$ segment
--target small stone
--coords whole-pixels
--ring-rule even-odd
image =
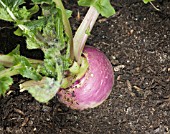
[[[44,105],[43,106],[42,110],[45,112],[50,112],[51,111],[51,107]]]
[[[114,71],[116,71],[116,72],[121,70],[121,69],[125,68],[125,65],[119,65],[115,67],[114,66]]]
[[[170,72],[170,68],[168,68],[168,72]]]
[[[36,131],[38,129],[34,128],[33,131]]]

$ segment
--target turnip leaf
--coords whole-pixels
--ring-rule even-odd
[[[39,4],[46,3],[51,4],[52,2],[52,0],[32,0],[33,2]]]
[[[19,68],[17,70],[19,73],[20,74],[24,77],[29,78],[35,80],[40,80],[42,77],[41,76],[36,70],[29,62],[28,59],[22,56],[18,55],[14,55],[14,66],[19,66]]]
[[[2,20],[9,21],[13,21],[13,20],[6,10],[3,10],[5,9],[1,7],[1,4],[0,7],[0,17]]]
[[[14,55],[15,59],[15,63],[14,66],[20,66],[19,73],[25,77],[30,78],[34,80],[38,80],[42,77],[37,73],[41,73],[44,75],[55,78],[55,79],[60,81],[63,77],[63,71],[69,68],[71,62],[70,57],[71,39],[70,35],[72,36],[71,30],[69,30],[69,26],[64,26],[63,22],[64,23],[68,21],[65,21],[70,17],[71,13],[70,11],[64,9],[61,1],[49,0],[32,0],[33,7],[29,9],[22,5],[24,2],[24,0],[12,1],[7,2],[4,0],[0,2],[0,6],[5,12],[9,18],[3,19],[5,18],[0,16],[0,19],[7,20],[11,19],[15,25],[19,27],[15,32],[15,34],[20,36],[22,35],[26,37],[27,49],[41,49],[44,53],[45,58],[44,60],[44,64],[38,66],[38,72],[36,72],[36,69],[29,64],[28,59],[22,56],[18,55]],[[39,11],[39,5],[43,13],[37,17],[37,19],[30,20],[32,15]],[[55,1],[58,5],[54,4]],[[12,64],[7,64],[10,65]]]
[[[153,1],[155,0],[144,0],[142,1],[146,4]]]
[[[17,45],[17,47],[11,51],[8,55],[11,56],[16,55],[20,55],[20,45]]]
[[[11,84],[12,86],[13,80],[11,77],[6,77],[8,76],[4,77],[0,77],[0,95],[5,95],[6,92],[9,88]]]
[[[14,84],[13,83],[13,79],[9,76],[4,76],[6,77],[0,77],[0,96],[3,95],[5,95],[6,91],[9,89],[10,85]],[[4,69],[5,71],[5,68],[1,63],[0,66],[0,71],[1,73]]]
[[[78,3],[79,5],[84,6],[91,6],[95,7],[98,12],[103,16],[105,17],[109,17],[114,14],[115,14],[115,10],[114,9],[110,3],[110,0],[79,0]]]
[[[0,71],[4,70],[5,68],[0,62]]]
[[[6,6],[12,9],[12,11],[16,10],[18,7],[18,6],[23,4],[24,3],[26,2],[23,0],[1,0]]]
[[[40,81],[33,81],[33,80],[25,82],[26,83],[20,84],[20,87],[21,91],[27,90],[37,101],[44,103],[46,103],[55,96],[58,91],[60,87],[60,85],[58,81],[56,81],[52,78],[45,77]]]

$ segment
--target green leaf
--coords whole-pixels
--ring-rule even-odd
[[[0,15],[0,19],[2,19],[8,21],[16,21],[16,19],[15,14],[19,12],[19,6],[23,4],[24,3],[26,2],[23,0],[0,0],[0,13],[1,11]]]
[[[28,20],[26,19],[30,18],[31,14],[26,8],[24,5],[23,7],[19,9],[19,11],[14,13],[14,14],[17,18],[19,20]]]
[[[109,0],[98,0],[94,6],[97,10],[100,14],[101,13],[102,16],[109,17],[114,14],[115,14],[115,10],[114,9],[110,4]]]
[[[70,52],[71,44],[69,40],[71,36],[68,34],[69,28],[62,23],[66,22],[62,20],[67,19],[71,16],[71,11],[58,8],[62,5],[55,5],[54,0],[32,0],[30,4],[31,4],[32,8],[28,9],[22,4],[26,1],[24,0],[0,0],[0,7],[3,11],[5,16],[0,15],[0,19],[3,19],[9,21],[13,21],[15,26],[18,26],[18,28],[15,32],[16,35],[26,37],[27,49],[41,49],[44,53],[44,58],[45,58],[43,63],[38,65],[36,63],[32,65],[26,57],[20,56],[19,51],[19,47],[14,50],[9,54],[13,57],[12,63],[13,67],[9,68],[14,75],[20,74],[24,77],[32,79],[35,82],[39,82],[42,78],[41,74],[51,78],[43,80],[44,83],[49,84],[49,79],[51,79],[55,88],[59,88],[61,82],[64,76],[64,71],[69,69],[71,63]],[[39,86],[34,90],[30,89],[30,92],[37,98],[35,94],[39,89],[43,88],[42,92],[45,92],[46,88],[48,92],[49,85],[47,88],[45,85],[43,87]],[[30,18],[34,17],[33,15],[39,11],[39,7],[41,7],[42,14],[40,14],[35,18],[30,20]],[[43,96],[47,96],[44,93]],[[10,73],[7,74],[10,75]],[[72,36],[71,32],[70,33]]]
[[[25,0],[0,0],[0,19],[8,21],[12,21],[17,22],[19,21],[21,24],[21,22],[25,22],[30,19],[30,17],[34,14],[39,11],[39,9],[38,5],[35,4],[32,8],[28,9],[25,6],[21,5],[25,3]]]
[[[20,66],[20,68],[18,70],[20,74],[24,77],[29,78],[35,80],[40,80],[42,78],[40,74],[38,73],[34,67],[32,67],[32,66],[29,62],[27,58],[19,55],[14,55],[14,59],[15,57],[14,62],[14,66]]]
[[[13,11],[18,8],[18,6],[23,4],[26,2],[23,0],[0,0],[1,5],[5,7],[9,7],[9,8],[13,10],[11,11]]]
[[[22,31],[19,27],[15,32],[14,30],[14,34],[18,36],[22,36],[23,34],[22,35]]]
[[[0,62],[0,71],[4,70],[5,68]]]
[[[27,45],[27,48],[30,49],[37,49],[41,47],[41,43],[40,45],[37,40],[33,37],[34,38],[27,37],[26,41]]]
[[[74,74],[78,74],[80,69],[80,67],[78,63],[76,62],[73,63],[73,64],[69,69],[70,72]]]
[[[72,15],[72,11],[70,10],[66,10],[67,18],[69,19]]]
[[[90,30],[89,29],[91,28],[88,28],[85,32],[89,37],[90,34]]]
[[[0,95],[5,95],[6,91],[10,88],[10,84],[11,86],[13,82],[13,79],[10,77],[1,77],[0,80]]]
[[[8,55],[11,56],[16,55],[20,55],[20,45],[17,45],[17,47],[11,51]]]
[[[37,4],[35,5],[27,11],[31,12],[30,13],[30,18],[31,16],[32,15],[38,12],[39,10],[39,6]]]
[[[142,1],[146,4],[150,2],[154,1],[156,0],[144,0]]]
[[[20,88],[22,91],[27,90],[28,90],[29,93],[38,101],[44,103],[46,103],[54,97],[58,91],[60,87],[60,85],[58,81],[56,81],[52,78],[45,77],[40,81],[28,81],[22,84],[20,84]]]
[[[5,8],[0,7],[0,19],[2,20],[9,21],[13,21],[13,20],[6,10],[3,9]]]
[[[64,67],[65,66],[63,62],[65,60],[63,59],[62,58],[60,52],[58,49],[58,48],[53,47],[48,49],[47,49],[45,53],[45,56],[43,68],[41,68],[42,71],[40,72],[46,76],[52,77],[57,79],[60,82],[63,77],[63,73]]]
[[[95,2],[95,0],[79,0],[78,3],[80,6],[90,6],[94,4]]]
[[[40,34],[43,29],[44,25],[45,27],[45,21],[47,21],[43,18],[39,18],[38,20],[34,20],[27,22],[24,23],[25,29],[26,30],[22,31],[22,34],[27,37],[26,38],[27,48],[29,49],[40,49],[43,45],[43,47],[46,46],[46,43],[43,36]]]
[[[36,72],[33,68],[26,66],[27,67],[23,67],[23,68],[19,70],[19,73],[24,77],[29,78],[35,80],[40,80],[42,78],[41,75]]]
[[[32,0],[33,2],[38,4],[47,3],[49,4],[52,3],[52,0]]]
[[[109,17],[113,15],[114,13],[115,15],[115,10],[110,3],[110,0],[79,0],[78,3],[79,5],[84,6],[91,6],[95,7],[98,12],[103,16],[105,17]]]
[[[82,60],[81,66],[79,70],[79,72],[76,78],[76,80],[78,80],[83,77],[87,70],[89,66],[87,59],[82,57],[82,58],[81,62]]]

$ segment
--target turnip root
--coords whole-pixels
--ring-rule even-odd
[[[64,103],[68,107],[73,108],[71,109],[83,110],[89,108],[93,108],[99,105],[105,101],[108,97],[112,89],[114,82],[114,77],[113,68],[110,62],[104,54],[96,48],[88,46],[85,46],[83,53],[87,59],[87,60],[89,64],[89,68],[85,75],[79,80],[75,82],[72,86],[67,89],[61,89],[58,93],[58,97],[60,102]]]

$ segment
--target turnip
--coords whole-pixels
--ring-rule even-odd
[[[89,67],[87,71],[83,77],[75,82],[72,86],[67,89],[61,89],[58,93],[59,99],[60,101],[73,109],[77,109],[82,110],[88,108],[93,108],[99,105],[105,100],[106,100],[110,93],[114,82],[114,77],[112,66],[110,62],[107,58],[102,52],[95,48],[94,47],[86,46],[83,53],[87,59],[88,63],[89,63]]]
[[[86,15],[78,29],[75,35],[73,40],[74,50],[75,57],[79,64],[81,61],[81,54],[84,50],[84,54],[87,59],[89,66],[88,70],[87,71],[82,78],[80,78],[77,83],[77,81],[71,86],[67,89],[63,90],[62,88],[58,93],[59,99],[60,101],[73,109],[77,109],[81,110],[89,108],[93,108],[99,105],[105,100],[106,100],[110,93],[112,89],[112,87],[114,83],[114,77],[113,70],[112,66],[110,62],[104,54],[98,50],[96,48],[87,46],[84,49],[85,43],[88,37],[87,31],[87,29],[89,33],[92,29],[96,21],[99,14],[99,12],[92,6],[91,5]]]
[[[0,0],[0,8],[4,12],[0,14],[0,19],[14,23],[18,28],[14,33],[19,36],[23,36],[26,38],[27,48],[30,49],[40,49],[44,54],[44,60],[31,59],[20,55],[19,46],[10,53],[6,55],[0,55],[0,95],[6,93],[13,81],[11,76],[19,74],[31,80],[27,80],[20,84],[20,91],[24,91],[27,90],[38,102],[46,103],[57,94],[59,101],[66,104],[69,108],[81,110],[98,106],[108,97],[112,89],[114,82],[114,77],[112,65],[105,55],[102,52],[95,48],[90,46],[85,46],[88,37],[100,13],[103,16],[108,17],[115,13],[114,9],[110,4],[109,0],[79,0],[78,3],[82,6],[88,6],[90,7],[81,24],[73,37],[69,21],[70,11],[66,10],[63,5],[61,0],[32,0],[31,8],[27,9],[23,4],[27,1],[21,0],[12,1],[14,0],[5,1],[7,0]],[[39,11],[43,13],[35,19],[32,19],[34,14]]]

